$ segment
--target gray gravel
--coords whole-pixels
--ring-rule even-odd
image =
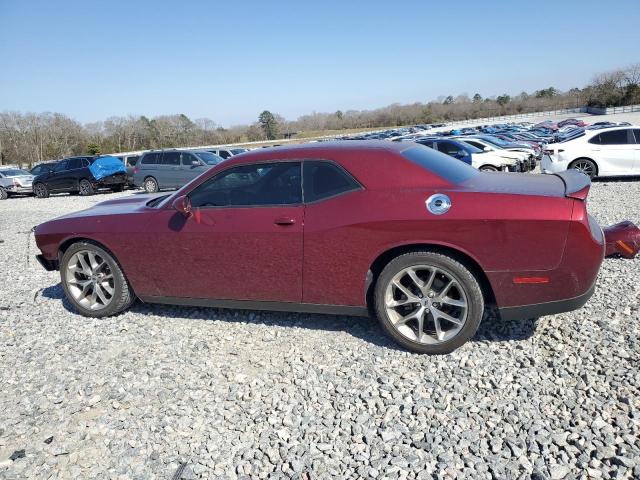
[[[0,478],[172,478],[180,468],[182,478],[519,478],[523,479],[640,478],[640,384],[639,361],[640,260],[606,260],[593,298],[581,311],[529,321],[502,323],[488,318],[473,341],[449,356],[432,357],[409,354],[388,341],[374,321],[359,318],[135,305],[131,311],[114,318],[93,321],[71,313],[65,303],[57,272],[48,274],[32,260],[27,265],[27,232],[34,224],[121,194],[85,198],[58,196],[46,200],[12,199],[0,203],[0,448]],[[627,219],[639,222],[640,182],[595,182],[589,201],[590,212],[604,225]]]

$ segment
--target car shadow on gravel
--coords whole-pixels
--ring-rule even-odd
[[[176,319],[187,319],[259,324],[269,326],[302,328],[314,330],[335,331],[342,331],[375,345],[396,350],[403,350],[396,343],[389,339],[376,320],[366,317],[344,316],[282,312],[259,311],[207,308],[152,304],[146,304],[138,301],[129,309],[134,314],[153,315]],[[504,321],[498,318],[492,312],[487,312],[477,332],[472,341],[491,342],[519,341],[529,339],[535,332],[538,319],[532,319],[517,321]],[[54,300],[61,300],[65,309],[71,313],[77,314],[65,296],[61,283],[42,289],[42,297]]]

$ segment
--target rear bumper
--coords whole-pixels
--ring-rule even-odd
[[[50,271],[54,271],[59,269],[59,265],[57,260],[50,260],[46,259],[43,255],[36,255],[37,260],[45,270]]]
[[[595,291],[595,282],[586,293],[573,298],[562,300],[522,306],[501,308],[498,309],[502,320],[514,320],[536,318],[543,316],[556,314],[575,310],[584,306]]]

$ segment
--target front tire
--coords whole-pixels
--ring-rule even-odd
[[[94,194],[95,193],[95,189],[93,185],[90,181],[86,179],[81,179],[78,185],[78,190],[81,196],[89,196]]]
[[[467,267],[450,256],[428,251],[419,251],[402,255],[392,260],[382,271],[376,283],[374,298],[374,305],[377,317],[388,335],[405,348],[416,353],[437,354],[444,354],[452,352],[473,337],[481,321],[484,309],[484,299],[479,283]]]
[[[570,164],[569,168],[577,170],[587,175],[591,179],[596,177],[598,172],[597,165],[591,160],[587,158],[581,158],[576,160]]]
[[[159,191],[159,187],[158,183],[154,177],[146,177],[144,181],[144,188],[147,193],[155,193]]]
[[[498,172],[498,168],[494,166],[490,165],[484,165],[480,167],[479,170],[485,172]]]
[[[38,183],[34,185],[33,186],[33,191],[37,198],[48,198],[50,194],[48,187],[44,184],[42,183]]]
[[[64,254],[60,263],[61,282],[68,300],[81,315],[89,317],[105,317],[117,314],[127,309],[135,301],[135,296],[123,272],[115,258],[107,251],[94,243],[86,242],[79,242],[70,246]]]
[[[0,187],[0,200],[5,200],[8,198],[8,194],[6,190],[2,187]]]

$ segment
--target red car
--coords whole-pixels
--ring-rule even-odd
[[[63,288],[69,300],[82,315],[100,317],[121,313],[137,298],[144,302],[236,308],[365,315],[373,311],[391,337],[410,350],[425,353],[445,353],[453,350],[475,335],[486,305],[496,305],[503,319],[530,318],[579,308],[590,298],[605,249],[603,231],[587,213],[585,200],[590,186],[588,177],[572,170],[557,175],[482,173],[460,161],[415,143],[352,141],[263,149],[235,156],[213,168],[170,196],[135,195],[101,203],[92,208],[40,224],[35,231],[40,263],[48,270],[60,269]]]

